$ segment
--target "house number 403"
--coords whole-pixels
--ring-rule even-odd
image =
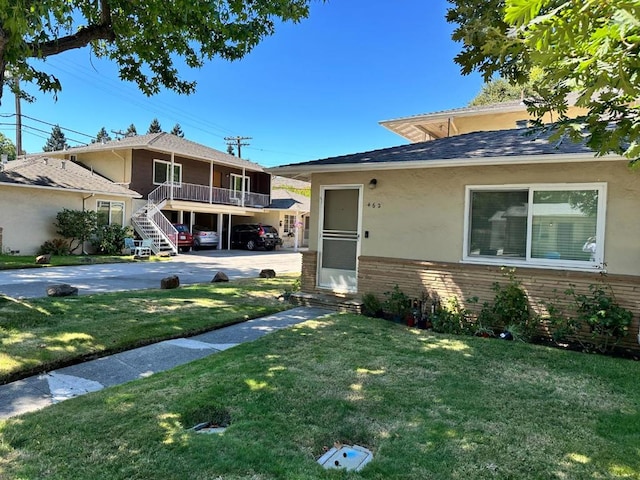
[[[367,205],[367,207],[374,208],[381,208],[381,203],[377,202],[379,203],[373,202],[369,202]]]

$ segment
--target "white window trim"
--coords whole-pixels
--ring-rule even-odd
[[[167,165],[167,172],[174,176],[171,168],[172,162],[158,159],[153,159],[153,165],[152,180],[154,185],[162,185],[169,182],[169,178],[164,182],[156,182],[156,174],[155,176],[156,169],[156,165],[159,163]],[[182,164],[173,162],[174,168],[179,167],[178,172],[179,170],[179,178],[177,182],[174,178],[173,185],[180,187],[182,182]]]
[[[464,228],[462,263],[551,269],[585,271],[605,271],[604,253],[607,188],[607,183],[599,182],[592,183],[558,183],[491,185],[466,185],[465,191]],[[514,190],[528,190],[528,204],[532,205],[534,191],[592,190],[598,190],[598,213],[596,221],[596,244],[595,261],[554,260],[531,258],[532,219],[533,209],[528,207],[526,258],[522,259],[517,259],[506,257],[480,257],[468,255],[470,231],[470,221],[471,193],[477,191],[511,191]]]
[[[238,174],[231,173],[231,194],[232,198],[240,198],[242,195],[242,190],[238,190],[235,188],[236,184],[236,180],[244,178],[245,184],[245,188],[244,193],[250,193],[250,176],[245,176]]]
[[[98,213],[99,206],[100,202],[109,204],[108,225],[112,225],[112,205],[117,204],[122,205],[122,227],[126,226],[126,203],[122,201],[109,200],[101,199],[96,199],[96,213]]]

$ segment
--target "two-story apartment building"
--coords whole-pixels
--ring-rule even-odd
[[[97,204],[98,211],[111,220],[115,211],[117,223],[131,224],[140,237],[152,239],[154,253],[163,250],[177,252],[174,223],[184,223],[191,227],[195,225],[210,228],[220,233],[219,249],[229,246],[229,233],[233,224],[247,221],[264,212],[270,202],[271,176],[259,165],[168,133],[158,133],[128,137],[103,143],[97,143],[46,154],[54,158],[64,159],[84,167],[90,171],[140,194],[141,198],[132,200],[130,212],[124,203],[117,200],[105,200]]]

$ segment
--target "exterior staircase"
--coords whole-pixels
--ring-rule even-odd
[[[159,206],[155,201],[154,191],[149,196],[147,204],[134,213],[131,220],[133,226],[135,230],[142,239],[148,239],[152,241],[151,249],[154,254],[158,254],[164,252],[174,255],[178,253],[177,239],[178,235],[177,231],[161,211],[161,207],[165,203],[166,199],[161,199]]]

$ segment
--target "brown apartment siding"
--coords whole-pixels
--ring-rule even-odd
[[[145,197],[158,186],[153,184],[153,161],[157,159],[169,162],[171,161],[171,155],[157,152],[136,150],[133,153],[131,188],[140,193]],[[198,161],[181,157],[175,157],[174,162],[182,165],[182,182],[200,185],[209,185],[210,166],[209,162]],[[214,172],[224,168],[214,164]],[[224,174],[220,175],[214,175],[214,178],[220,178],[224,179]],[[223,186],[223,188],[228,188],[228,186],[214,184],[214,186]]]
[[[360,256],[358,268],[358,294],[372,293],[384,302],[385,294],[396,285],[406,294],[419,299],[425,291],[444,300],[455,296],[464,307],[476,313],[484,301],[491,302],[495,296],[494,283],[506,284],[507,280],[501,267],[397,259],[367,256]],[[547,313],[546,302],[553,301],[559,308],[572,306],[570,300],[563,294],[568,287],[574,286],[576,292],[588,294],[590,285],[604,281],[611,287],[619,304],[633,312],[634,318],[628,334],[619,346],[640,351],[638,340],[640,309],[640,277],[624,275],[610,275],[603,277],[598,273],[526,268],[520,268],[514,272],[528,296],[532,309],[544,318]],[[317,251],[304,252],[301,285],[304,292],[318,292],[316,285]],[[541,333],[550,335],[544,321]],[[472,297],[479,297],[476,304],[467,301]]]

